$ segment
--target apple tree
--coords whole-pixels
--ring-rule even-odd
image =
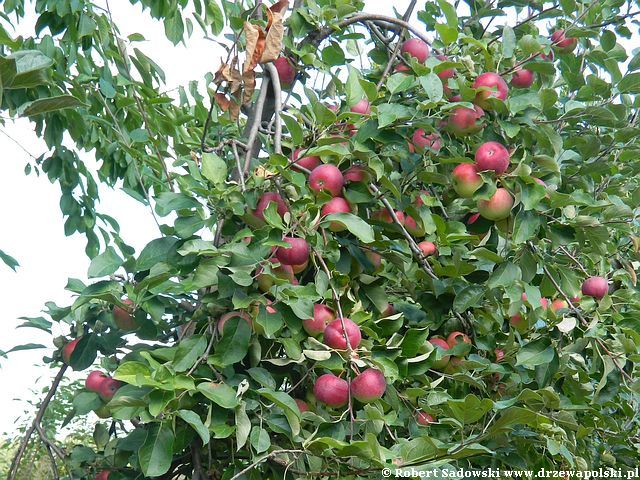
[[[640,56],[629,48],[638,38],[636,2],[614,0],[542,2],[408,1],[393,16],[376,13],[376,3],[357,0],[281,0],[273,4],[259,0],[129,0],[164,25],[166,36],[176,45],[202,33],[222,44],[227,52],[206,77],[166,93],[162,60],[145,55],[142,34],[121,35],[108,3],[79,0],[4,0],[0,32],[2,108],[7,115],[28,117],[49,149],[27,167],[59,185],[65,233],[84,235],[91,264],[86,279],[69,279],[72,305],[47,304],[43,317],[27,319],[25,325],[50,332],[55,321],[69,333],[53,339],[43,360],[58,372],[33,421],[18,443],[8,479],[19,478],[29,442],[55,443],[40,421],[67,370],[87,371],[85,386],[76,390],[66,421],[96,412],[94,443],[69,445],[52,452],[53,478],[104,479],[379,478],[382,469],[558,469],[635,468],[640,451],[639,381],[640,301],[635,282],[640,244],[635,217],[640,200],[638,107]],[[158,226],[157,237],[138,253],[123,240],[117,220],[100,211],[98,185],[119,189],[148,207]],[[21,22],[36,10],[33,36],[12,37],[8,24]],[[81,159],[94,155],[100,168],[93,172]]]

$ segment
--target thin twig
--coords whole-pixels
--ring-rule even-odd
[[[304,450],[291,450],[284,449],[280,450],[275,450],[267,454],[262,456],[255,461],[247,467],[242,470],[228,480],[236,480],[265,461],[277,455],[287,453],[299,453],[297,454],[305,453]]]
[[[65,363],[60,369],[54,379],[48,393],[43,400],[39,408],[31,426],[25,433],[17,452],[12,461],[7,478],[7,480],[15,480],[18,472],[18,466],[26,450],[30,437],[37,428],[44,416],[46,410],[58,387],[62,379],[67,368]]]

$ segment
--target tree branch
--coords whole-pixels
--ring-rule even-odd
[[[274,95],[274,109],[275,131],[273,140],[275,153],[278,154],[282,154],[282,147],[281,143],[282,139],[282,125],[281,120],[282,98],[282,93],[279,76],[277,70],[272,62],[265,64],[265,66],[269,73]]]
[[[7,480],[15,480],[18,472],[19,464],[26,450],[30,438],[33,433],[39,426],[48,406],[56,391],[62,379],[67,368],[67,364],[63,364],[54,379],[48,393],[43,400],[39,408],[31,426],[26,432],[15,456],[11,464],[7,478]]]

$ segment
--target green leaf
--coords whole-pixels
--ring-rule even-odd
[[[239,403],[235,390],[224,383],[206,382],[198,384],[197,389],[200,392],[206,397],[221,407],[227,409],[233,409],[240,404]]]
[[[442,100],[443,96],[443,85],[442,81],[435,73],[431,72],[426,75],[419,77],[419,81],[422,87],[427,95],[431,101],[436,102]]]
[[[208,445],[210,438],[210,434],[208,430],[205,426],[198,414],[192,411],[188,410],[178,410],[178,416],[190,425],[198,434],[202,438],[203,445]]]
[[[60,96],[45,98],[26,103],[20,106],[18,110],[19,114],[24,117],[37,115],[67,108],[78,108],[86,105],[82,101],[71,95],[60,95]]]
[[[366,244],[371,243],[375,240],[373,228],[361,218],[351,213],[335,213],[326,216],[322,222],[328,224],[333,221],[343,224],[347,229],[361,241]]]
[[[633,72],[635,73],[630,73],[624,76],[618,84],[618,90],[622,93],[627,93],[636,94],[640,93],[640,72]]]
[[[268,432],[264,429],[257,426],[252,429],[250,437],[250,441],[253,448],[255,449],[256,453],[261,453],[266,451],[270,448],[271,444],[270,438]]]
[[[241,403],[235,410],[236,439],[237,446],[237,450],[239,450],[245,445],[250,433],[251,429],[251,422],[246,412],[246,406],[245,402],[241,402]]]
[[[251,329],[245,320],[238,317],[233,317],[225,323],[223,335],[221,340],[215,347],[215,353],[209,360],[214,364],[221,367],[231,365],[242,360],[248,352],[251,335]]]
[[[286,126],[292,138],[293,145],[301,145],[304,139],[304,133],[302,128],[298,120],[288,115],[282,114],[282,119]]]
[[[169,423],[160,423],[159,425],[155,425],[150,428],[143,444],[138,451],[138,460],[143,473],[148,477],[153,477],[165,474],[170,468],[173,457],[174,434]]]
[[[29,344],[24,344],[13,347],[9,350],[4,353],[7,353],[20,351],[31,350],[36,349],[47,348],[45,345],[32,343],[27,343]]]
[[[113,377],[116,379],[135,386],[140,386],[148,384],[151,377],[151,370],[147,365],[141,362],[133,361],[128,361],[121,364],[114,373]]]
[[[91,366],[97,357],[97,346],[95,333],[87,333],[81,337],[79,341],[74,348],[70,358],[70,366],[76,371],[81,371]]]
[[[454,311],[463,312],[472,307],[479,306],[484,296],[485,288],[483,285],[469,285],[462,289],[455,297],[453,304]]]
[[[103,404],[98,394],[94,392],[86,392],[80,391],[74,396],[72,403],[77,415],[84,415],[88,413],[101,407]]]
[[[259,394],[272,401],[282,409],[288,421],[294,436],[298,435],[300,432],[300,411],[292,397],[285,393],[266,388],[258,389]]]
[[[542,337],[527,344],[516,353],[517,366],[534,367],[538,365],[546,364],[552,360],[555,354],[554,349],[549,339],[545,337]]]
[[[360,72],[350,65],[348,65],[348,76],[346,84],[347,103],[350,107],[367,97],[364,90],[360,83]]]
[[[511,58],[514,52],[516,43],[516,37],[514,32],[512,28],[508,26],[504,26],[502,34],[502,53],[505,58]]]
[[[455,7],[449,1],[445,0],[438,0],[438,4],[442,12],[445,16],[447,24],[450,28],[458,28],[458,19]]]
[[[507,287],[511,286],[517,281],[521,280],[521,272],[519,267],[510,262],[506,262],[497,266],[491,275],[487,283],[487,288]]]
[[[16,267],[20,266],[19,265],[18,261],[11,256],[5,253],[4,251],[0,250],[0,260],[1,260],[10,268],[14,271],[16,271]]]
[[[489,411],[493,408],[493,402],[488,398],[481,399],[469,393],[464,399],[451,399],[446,402],[451,411],[453,416],[463,424],[466,425],[473,423],[479,420]]]
[[[386,84],[388,89],[391,94],[401,93],[401,92],[405,91],[411,87],[414,81],[412,77],[403,73],[396,73],[388,77]]]
[[[161,262],[169,262],[169,254],[175,250],[178,239],[171,237],[162,237],[164,238],[155,239],[148,243],[141,252],[136,263],[136,271],[142,271],[151,269],[152,267]]]
[[[539,229],[541,222],[541,218],[534,211],[528,210],[530,211],[522,211],[516,214],[513,231],[513,241],[517,244],[523,243],[535,237]]]
[[[207,152],[202,154],[202,173],[205,178],[215,185],[218,185],[224,183],[228,174],[228,168],[224,160],[214,153]]]
[[[199,357],[205,352],[207,344],[206,338],[201,335],[194,335],[184,339],[179,343],[173,362],[173,367],[176,372],[182,372],[191,368]]]
[[[109,246],[103,253],[93,258],[89,267],[88,276],[91,278],[101,277],[113,274],[124,262],[117,254],[113,247]]]
[[[165,17],[164,22],[165,34],[168,39],[175,45],[182,41],[184,33],[184,24],[181,16],[178,9],[174,9],[173,15]]]

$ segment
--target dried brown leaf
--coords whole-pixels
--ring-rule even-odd
[[[256,76],[255,71],[251,70],[243,74],[243,86],[244,84],[242,103],[246,104],[251,101],[251,99],[255,90],[256,84]]]
[[[243,70],[245,72],[254,70],[255,66],[259,63],[265,48],[266,35],[260,26],[255,25],[245,21],[244,29],[246,40],[246,58]]]
[[[269,10],[272,12],[282,12],[287,10],[289,4],[289,0],[279,0],[279,1],[270,7]]]
[[[266,37],[266,45],[260,61],[262,63],[272,62],[279,57],[282,49],[284,32],[283,15],[281,12],[273,12],[268,9],[269,22],[269,26]]]
[[[225,112],[229,109],[230,99],[224,94],[219,92],[214,96],[216,104],[218,105],[223,112]]]

